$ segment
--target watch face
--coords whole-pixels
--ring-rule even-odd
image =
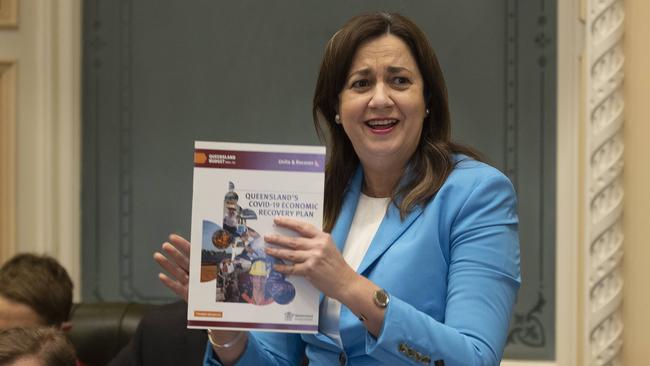
[[[381,289],[374,292],[374,299],[377,305],[383,308],[387,306],[389,301],[389,296],[385,290]]]

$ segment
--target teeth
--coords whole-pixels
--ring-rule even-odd
[[[368,125],[372,127],[377,126],[386,126],[392,124],[397,123],[397,120],[393,119],[389,119],[387,120],[373,120],[368,122]]]

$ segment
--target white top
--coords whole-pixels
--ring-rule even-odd
[[[390,199],[389,197],[383,198],[375,198],[367,196],[361,193],[354,217],[345,244],[343,251],[343,256],[346,262],[356,271],[365,255],[385,215]],[[335,341],[338,345],[342,347],[339,331],[339,320],[341,303],[326,296],[320,306],[320,323],[319,328],[320,332],[326,335]]]

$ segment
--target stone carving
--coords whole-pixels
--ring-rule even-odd
[[[608,37],[614,32],[611,31],[617,31],[623,26],[624,16],[624,9],[623,2],[619,0],[604,0],[600,1],[591,1],[592,5],[590,15],[591,20],[590,25],[591,33],[593,42],[599,42]]]
[[[586,181],[587,188],[586,235],[588,242],[585,247],[586,262],[584,279],[589,291],[585,300],[586,321],[588,332],[585,359],[585,365],[621,365],[622,334],[623,324],[621,314],[623,279],[622,275],[623,233],[621,228],[623,207],[623,189],[622,178],[624,145],[622,135],[624,104],[622,87],[624,57],[622,43],[624,12],[622,0],[588,0],[585,59],[589,68],[586,95],[588,120],[586,124],[585,139],[587,152]]]
[[[591,261],[591,272],[590,283],[595,283],[598,278],[602,278],[608,273],[612,271],[619,263],[622,256],[623,235],[622,228],[618,220],[616,224],[609,228],[592,242],[590,253]]]

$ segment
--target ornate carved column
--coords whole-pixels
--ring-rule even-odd
[[[583,310],[584,327],[583,360],[586,365],[622,365],[621,356],[623,322],[622,317],[623,280],[622,273],[623,241],[622,221],[623,207],[623,137],[622,133],[624,104],[623,95],[623,63],[624,59],[622,43],[624,24],[624,9],[622,0],[586,0],[585,18],[584,93],[585,124],[584,129],[584,197],[583,214],[585,225],[584,245],[581,252],[584,259],[583,282]]]

